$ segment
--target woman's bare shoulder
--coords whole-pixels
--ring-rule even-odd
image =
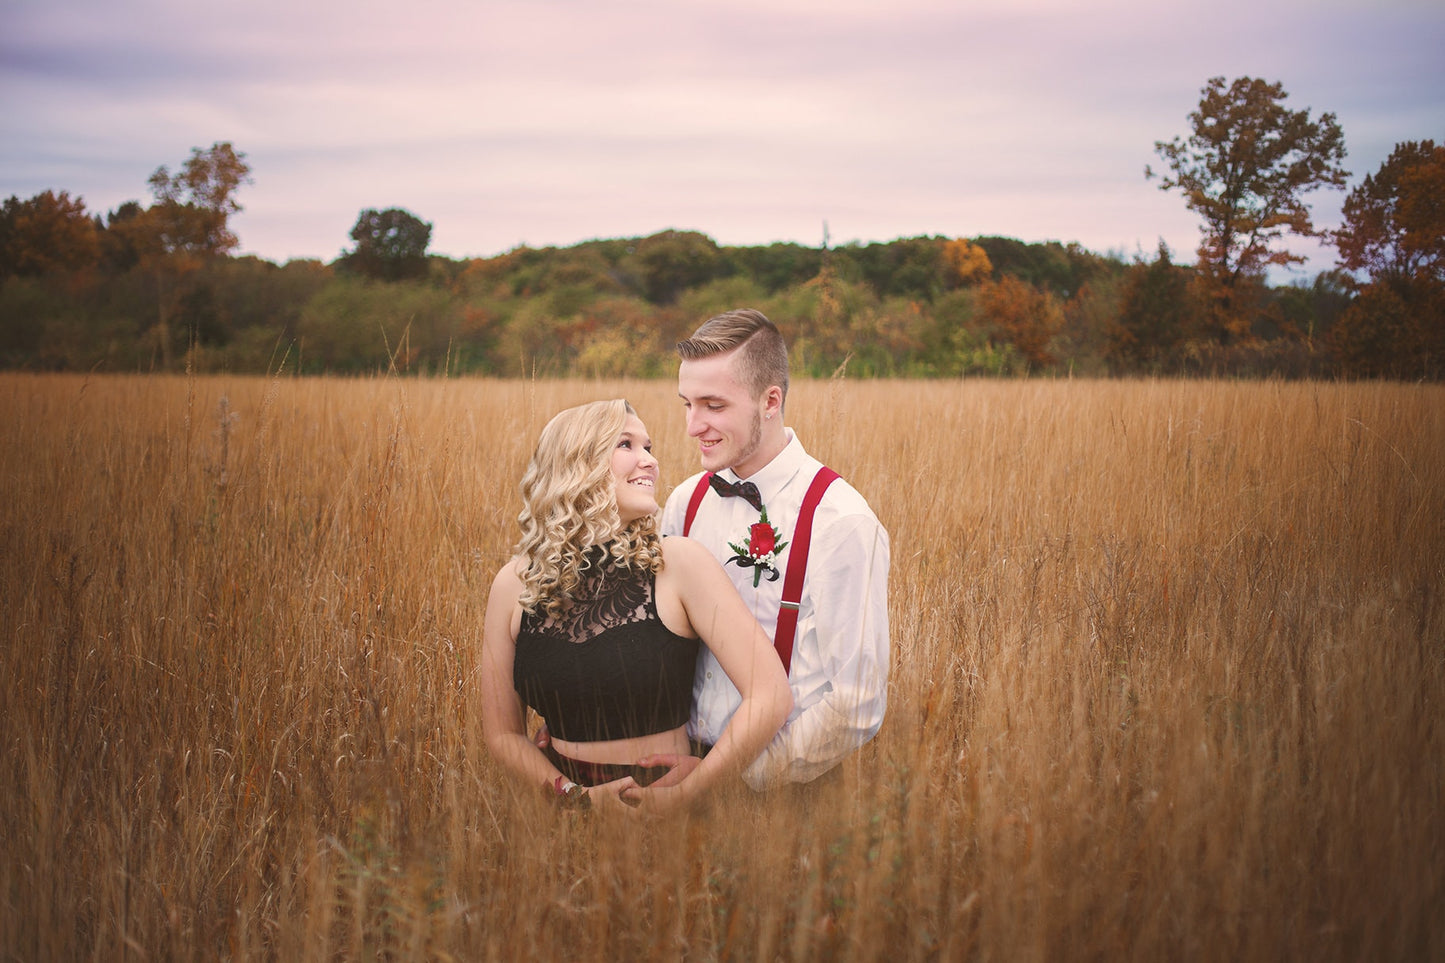
[[[523,586],[521,575],[523,561],[520,556],[514,556],[501,566],[492,582],[492,593],[499,595],[509,595],[514,598],[520,596]]]
[[[717,564],[710,552],[702,543],[686,536],[673,535],[664,537],[662,541],[664,560],[668,566],[676,565],[687,571],[699,566],[712,566]]]

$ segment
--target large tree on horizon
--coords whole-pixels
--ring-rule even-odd
[[[339,266],[377,280],[395,281],[425,277],[428,269],[426,250],[429,244],[433,225],[400,208],[390,208],[385,210],[367,209],[362,211],[349,236],[357,243],[353,250],[344,254],[338,261]]]
[[[165,369],[171,369],[173,361],[172,325],[187,295],[187,279],[209,259],[225,256],[239,245],[239,238],[230,228],[230,217],[242,209],[234,197],[241,184],[251,182],[251,168],[229,142],[217,142],[208,149],[193,148],[190,157],[174,175],[163,165],[155,169],[148,181],[155,201],[127,228],[133,240],[139,239],[138,251],[141,265],[154,273],[157,287],[157,322],[152,332]]]
[[[239,245],[239,237],[230,229],[229,218],[243,209],[234,197],[240,185],[251,181],[251,169],[245,160],[245,154],[236,152],[230,142],[218,142],[206,151],[193,147],[191,156],[174,175],[163,164],[154,171],[148,181],[155,201],[151,213],[166,252],[205,256],[217,256],[229,253]]]
[[[1282,244],[1287,233],[1311,238],[1322,234],[1314,225],[1304,195],[1323,187],[1343,188],[1349,173],[1340,166],[1346,154],[1342,132],[1332,112],[1312,121],[1309,110],[1289,111],[1282,102],[1288,97],[1281,84],[1243,76],[1226,85],[1224,77],[1214,77],[1202,88],[1200,104],[1188,117],[1192,133],[1186,138],[1155,142],[1155,149],[1170,171],[1159,176],[1146,165],[1145,178],[1161,177],[1160,189],[1181,191],[1189,208],[1202,217],[1199,268],[1213,295],[1213,330],[1225,342],[1249,330],[1241,288],[1262,283],[1265,269],[1304,261]]]

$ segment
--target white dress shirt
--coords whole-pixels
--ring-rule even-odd
[[[784,782],[807,782],[827,771],[878,733],[885,713],[889,649],[887,584],[890,556],[888,535],[864,498],[840,477],[829,486],[815,514],[789,677],[794,703],[789,719],[764,751],[742,774],[755,791]],[[761,579],[754,588],[754,570],[726,561],[734,555],[727,542],[747,545],[750,525],[759,521],[759,513],[741,497],[723,497],[709,489],[699,506],[689,535],[711,549],[770,639],[774,637],[795,524],[805,494],[821,463],[807,454],[791,429],[786,429],[788,444],[774,460],[747,479],[757,485],[771,524],[789,544],[777,555],[778,580]],[[706,744],[716,742],[742,698],[706,646],[698,659],[690,734]],[[668,499],[661,518],[663,533],[681,535],[687,506],[701,476],[700,472],[676,487]],[[739,480],[731,469],[718,473],[730,483]]]

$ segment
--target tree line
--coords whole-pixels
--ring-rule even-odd
[[[568,247],[519,248],[493,258],[455,259],[426,254],[432,225],[398,208],[364,210],[350,233],[355,246],[331,263],[238,257],[230,221],[252,169],[229,142],[196,149],[175,174],[162,166],[148,179],[153,203],[128,202],[101,218],[64,191],[8,199],[0,211],[0,366],[29,369],[355,373],[379,371],[536,375],[661,376],[673,370],[672,346],[706,316],[737,306],[757,306],[786,329],[801,374],[938,377],[1037,373],[1440,378],[1445,368],[1445,145],[1405,141],[1345,199],[1343,228],[1329,234],[1314,227],[1305,195],[1346,183],[1344,138],[1333,115],[1288,110],[1280,84],[1213,78],[1202,91],[1187,137],[1154,145],[1167,171],[1145,171],[1200,216],[1202,240],[1193,263],[1184,263],[1161,242],[1151,256],[1100,255],[1073,244],[1030,244],[1006,237],[917,237],[872,244],[722,246],[703,233],[670,230],[644,237],[591,240]],[[1290,236],[1327,236],[1340,252],[1338,266],[1305,282],[1272,287],[1265,271],[1300,260],[1283,243]]]

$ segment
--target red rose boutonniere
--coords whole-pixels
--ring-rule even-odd
[[[779,576],[777,565],[777,553],[788,546],[786,541],[779,541],[781,533],[769,523],[766,508],[762,508],[758,522],[750,526],[746,546],[735,542],[727,543],[735,554],[727,560],[744,568],[754,568],[754,588],[758,586],[762,577],[766,576],[769,581],[776,581]]]

